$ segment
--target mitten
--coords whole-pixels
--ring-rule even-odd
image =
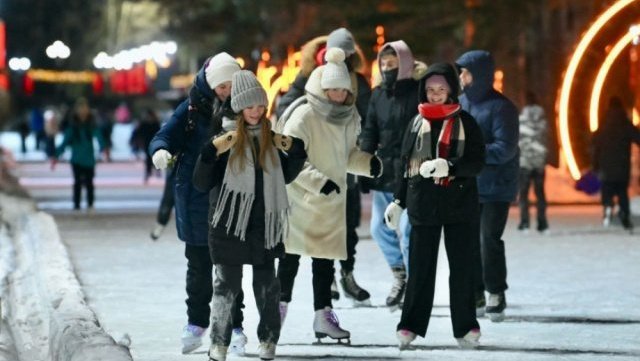
[[[447,160],[441,158],[437,158],[432,160],[428,160],[422,163],[420,167],[419,172],[424,178],[440,178],[445,177],[449,175],[449,166]]]
[[[156,169],[166,169],[170,160],[172,157],[171,153],[164,149],[158,149],[152,156],[152,161]]]
[[[292,137],[283,134],[275,133],[273,137],[273,142],[277,149],[281,150],[285,152],[288,152],[292,146],[293,141]]]
[[[224,134],[214,138],[212,141],[213,146],[216,148],[217,152],[216,151],[217,157],[224,153],[228,151],[234,145],[237,140],[237,131],[233,130],[234,131],[229,131]]]
[[[373,156],[370,161],[370,173],[373,178],[378,178],[382,173],[383,169],[383,165],[381,160],[377,156]]]
[[[338,185],[336,183],[329,179],[324,185],[320,191],[320,193],[327,195],[328,195],[335,190],[338,195],[340,193],[340,189]]]
[[[384,213],[384,217],[385,223],[390,229],[394,230],[398,227],[403,210],[403,209],[399,204],[399,200],[395,200],[389,204],[386,209]]]

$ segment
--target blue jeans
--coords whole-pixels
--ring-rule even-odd
[[[387,227],[384,221],[384,213],[387,207],[393,200],[393,194],[389,192],[373,191],[370,229],[371,235],[378,244],[388,264],[392,268],[398,268],[404,265],[408,272],[409,246],[409,239],[411,231],[411,227],[406,210],[404,210],[400,219],[399,227],[400,235],[395,231]]]

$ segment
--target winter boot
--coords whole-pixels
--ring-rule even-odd
[[[227,346],[217,345],[211,345],[209,351],[208,355],[209,357],[209,361],[226,361],[228,347]]]
[[[612,217],[613,211],[612,207],[608,206],[604,208],[603,222],[603,226],[605,227],[609,227],[611,223],[611,219]]]
[[[262,360],[271,360],[275,359],[275,356],[276,344],[272,343],[265,342],[261,342],[259,346],[259,358]]]
[[[281,324],[281,328],[283,327],[285,319],[286,319],[288,308],[288,303],[283,301],[280,301],[279,304],[279,309]]]
[[[187,354],[199,348],[202,344],[202,337],[205,332],[205,328],[200,327],[196,325],[189,324],[184,327],[181,339],[183,346],[182,350],[182,354]]]
[[[245,352],[245,346],[248,341],[247,336],[243,332],[243,328],[234,328],[232,331],[231,339],[229,347],[229,352],[236,355],[244,356]]]
[[[485,296],[484,291],[477,291],[475,294],[476,316],[477,318],[484,317],[485,315],[486,300]]]
[[[346,271],[342,269],[341,272],[342,277],[340,281],[342,287],[347,297],[353,299],[355,306],[369,306],[371,305],[369,292],[361,288],[356,282],[352,271]]]
[[[487,301],[486,314],[492,322],[500,322],[504,320],[504,311],[507,305],[505,295],[503,291],[499,293],[495,294],[490,293]]]
[[[479,343],[479,339],[481,335],[480,330],[481,329],[475,328],[469,331],[466,335],[461,338],[456,338],[457,341],[460,347],[464,349],[470,349],[478,347]]]
[[[394,281],[390,292],[386,299],[386,305],[390,307],[398,307],[403,298],[406,286],[406,279],[407,275],[404,266],[392,268],[393,275],[394,277]]]
[[[331,307],[327,306],[323,309],[315,311],[315,315],[313,325],[314,332],[319,344],[321,339],[327,337],[327,336],[333,339],[337,339],[340,344],[343,339],[347,339],[347,343],[350,343],[350,332],[340,328],[339,322]]]
[[[396,335],[399,343],[399,348],[401,351],[407,349],[410,343],[415,340],[416,336],[417,335],[413,332],[405,329],[402,329],[397,331]]]
[[[622,225],[624,229],[631,232],[633,229],[633,225],[630,220],[629,214],[625,212],[619,212],[618,215],[620,219]]]
[[[331,285],[331,296],[332,300],[339,300],[340,296],[340,295],[336,281],[335,277],[334,275],[333,281]]]
[[[518,226],[518,230],[522,232],[523,233],[527,234],[529,231],[529,222],[527,221],[521,221],[519,225]]]
[[[159,223],[156,223],[150,234],[151,239],[155,241],[156,240],[160,237],[164,230],[166,226]]]
[[[548,223],[546,219],[539,219],[537,225],[537,231],[543,234],[547,234],[548,232],[549,227]]]

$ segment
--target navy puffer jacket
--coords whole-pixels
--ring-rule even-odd
[[[174,189],[175,199],[176,222],[179,239],[191,245],[200,246],[208,246],[208,221],[209,197],[208,192],[202,192],[193,187],[192,180],[194,168],[202,147],[212,135],[221,132],[221,114],[230,111],[229,101],[222,104],[208,85],[206,81],[204,71],[206,64],[198,72],[188,99],[182,102],[176,109],[170,120],[164,125],[151,141],[148,152],[152,155],[159,149],[165,149],[178,158],[175,166],[175,185]],[[190,102],[192,107],[193,129],[189,125],[189,106]]]
[[[519,155],[518,141],[519,137],[519,117],[518,110],[512,102],[493,88],[495,64],[489,51],[474,50],[464,54],[455,62],[459,68],[465,68],[470,71],[473,77],[473,81],[471,85],[464,88],[460,101],[463,109],[473,116],[481,129],[485,144],[485,166],[477,178],[478,182],[479,199],[481,203],[494,202],[511,202],[515,200],[518,189]]]

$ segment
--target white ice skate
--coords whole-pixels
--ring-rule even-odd
[[[499,293],[495,294],[490,293],[487,302],[486,312],[486,316],[493,322],[501,322],[504,320],[505,316],[504,312],[507,306],[506,302],[506,298],[504,292]]]
[[[181,339],[183,346],[182,350],[182,354],[187,354],[199,348],[202,344],[202,337],[206,329],[195,325],[189,324],[184,327]]]
[[[234,328],[232,331],[231,342],[230,340],[229,351],[231,353],[240,356],[245,356],[245,347],[248,341],[247,336],[243,332],[243,328]]]
[[[276,345],[272,343],[261,342],[259,348],[259,356],[261,360],[271,360],[275,359],[275,357]]]
[[[211,345],[209,351],[208,355],[209,357],[209,361],[226,361],[227,353],[227,346],[217,345]]]
[[[315,311],[315,315],[313,325],[314,332],[317,339],[317,344],[322,344],[321,339],[327,337],[338,341],[339,344],[342,344],[342,340],[346,340],[346,344],[350,344],[350,332],[340,328],[339,322],[331,307],[327,306],[323,309]]]
[[[397,331],[396,335],[399,343],[399,350],[405,350],[409,347],[410,343],[414,341],[417,335],[413,332],[405,329],[402,329]]]
[[[475,348],[479,346],[479,339],[481,335],[480,330],[476,328],[474,328],[469,331],[466,335],[461,338],[456,338],[456,340],[461,348],[466,349],[471,349]]]

